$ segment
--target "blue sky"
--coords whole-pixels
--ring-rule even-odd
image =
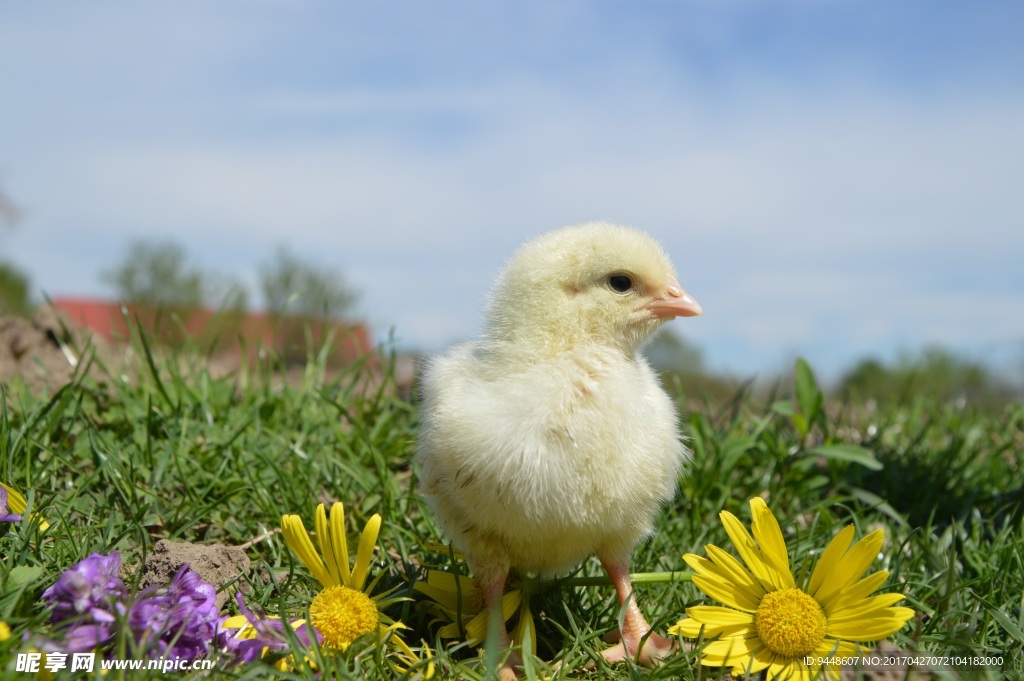
[[[177,238],[201,264],[255,285],[258,267],[282,243],[303,257],[339,269],[362,293],[359,311],[383,337],[392,326],[402,345],[435,351],[478,332],[481,306],[497,269],[520,242],[558,226],[596,218],[630,224],[655,234],[676,262],[681,282],[706,308],[704,318],[676,321],[673,328],[702,347],[711,366],[745,375],[778,371],[802,354],[832,377],[863,355],[883,357],[937,342],[1020,373],[1024,331],[1024,2],[794,0],[618,2],[417,2],[189,1],[0,3],[0,185],[26,212],[18,226],[0,231],[0,249],[49,294],[110,294],[98,278],[136,237]]]

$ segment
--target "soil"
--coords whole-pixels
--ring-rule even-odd
[[[139,358],[129,344],[109,342],[88,329],[80,328],[65,315],[45,306],[30,319],[12,316],[0,316],[0,389],[22,384],[34,395],[49,397],[73,379],[77,372],[82,372],[102,383],[116,382],[126,375],[130,381],[138,374]],[[205,367],[215,379],[237,373],[242,366],[238,356],[228,354],[207,357]],[[397,367],[397,392],[407,397],[411,394],[414,368],[413,359],[400,356]],[[274,376],[275,383],[283,383],[293,387],[302,386],[305,376],[305,367],[294,366]],[[379,370],[365,372],[359,389],[368,392],[377,390],[382,377]],[[344,369],[337,367],[328,367],[328,381]],[[154,347],[154,354],[162,360],[164,350]],[[182,362],[181,370],[186,373],[193,368]]]
[[[0,318],[0,383],[9,384],[19,375],[33,393],[44,393],[52,395],[59,387],[69,382],[74,373],[74,367],[62,348],[57,334],[51,324],[38,318],[32,320],[16,317]]]
[[[231,595],[240,588],[243,592],[247,590],[244,576],[250,572],[250,561],[242,548],[222,545],[202,545],[185,542],[173,542],[165,539],[157,542],[152,553],[145,560],[140,588],[156,585],[168,584],[182,565],[187,563],[202,579],[217,588],[217,606],[220,610]],[[227,590],[223,587],[233,582]]]
[[[64,316],[45,306],[30,319],[11,316],[0,317],[0,386],[11,386],[18,378],[32,394],[50,396],[73,379],[77,371],[83,370],[98,378],[108,371],[122,368],[126,365],[128,348],[116,348],[101,338],[79,328]]]

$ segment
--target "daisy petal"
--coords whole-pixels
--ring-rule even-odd
[[[749,592],[730,583],[724,583],[716,579],[696,574],[692,579],[693,583],[706,594],[727,606],[750,612],[756,611],[760,600]]]
[[[459,625],[456,621],[451,623],[447,624],[438,629],[437,634],[438,638],[457,638],[461,636]],[[482,613],[475,616],[476,617],[481,617]]]
[[[812,673],[810,669],[797,659],[778,656],[769,666],[769,670],[766,678],[770,680],[775,679],[793,681],[810,681],[812,678]]]
[[[299,559],[313,574],[316,579],[325,587],[333,585],[329,574],[323,562],[317,553],[305,529],[300,516],[296,515],[283,515],[281,521],[282,534],[286,542]]]
[[[486,637],[489,612],[485,610],[473,618],[465,627],[467,643],[472,646],[479,645]],[[502,614],[503,622],[507,622],[518,608],[521,602],[521,590],[517,589],[504,594],[502,598]]]
[[[756,637],[757,633],[752,615],[727,608],[723,608],[715,606],[696,606],[687,609],[687,613],[691,617],[681,620],[668,630],[670,634],[684,636],[688,638],[695,638],[699,636],[702,628],[704,638],[709,639],[720,637],[735,638],[733,637],[749,638]]]
[[[700,652],[702,664],[720,666],[743,665],[755,651],[764,647],[757,637],[748,638],[734,637],[727,637],[708,643]]]
[[[237,615],[228,617],[219,624],[220,628],[225,629],[239,629],[249,624],[248,619],[245,615]]]
[[[699,574],[704,574],[709,570],[714,569],[713,563],[709,560],[703,557],[693,554],[683,554],[684,562]]]
[[[768,507],[764,500],[759,497],[754,497],[750,502],[753,535],[761,549],[761,554],[773,574],[773,582],[777,588],[794,588],[795,583],[790,570],[788,552],[782,532],[777,520]]]
[[[669,635],[676,636],[681,636],[687,638],[698,638],[700,635],[700,631],[704,624],[703,622],[690,618],[684,618],[668,628]]]
[[[884,639],[902,628],[908,620],[914,616],[914,610],[903,607],[895,607],[887,609],[877,616],[849,620],[841,623],[828,622],[826,626],[826,634],[837,638],[858,641],[874,641]]]
[[[448,612],[453,613],[458,608],[458,603],[456,595],[432,586],[426,582],[418,581],[413,586],[414,590],[423,594],[436,603],[443,609]]]
[[[685,554],[684,559],[691,568],[699,575],[715,581],[724,586],[734,586],[733,579],[735,575],[745,575],[743,582],[744,587],[752,585],[751,592],[756,593],[758,599],[763,595],[763,591],[758,583],[754,581],[747,571],[739,562],[732,559],[739,568],[731,571],[718,565],[711,560],[691,554]],[[706,549],[709,553],[716,550],[727,556],[723,551],[707,544]]]
[[[853,642],[826,638],[820,646],[813,653],[813,657],[852,657],[859,656],[867,651],[867,648],[858,644]]]
[[[775,585],[772,578],[774,572],[767,564],[756,545],[753,538],[739,520],[732,514],[727,511],[722,511],[719,515],[725,529],[737,550],[748,568],[761,584],[765,591],[775,591]]]
[[[731,678],[748,679],[753,678],[761,671],[769,666],[775,659],[776,655],[766,647],[762,647],[754,652],[747,659],[731,662],[733,663]],[[709,660],[702,660],[702,664],[706,666],[710,666]]]
[[[0,486],[7,494],[7,505],[11,513],[18,514],[24,514],[27,508],[27,501],[23,495],[16,489],[0,481]]]
[[[765,592],[761,586],[738,560],[728,553],[713,544],[705,547],[709,558],[718,569],[713,571],[714,576],[719,577],[726,581],[731,582],[755,595],[759,598],[763,596]],[[708,576],[712,576],[710,570]]]
[[[843,589],[857,581],[876,558],[883,542],[884,536],[884,531],[879,529],[864,537],[850,548],[835,565],[833,569],[829,572],[815,597],[823,607],[829,607],[830,601],[838,596]]]
[[[428,571],[427,580],[428,584],[442,590],[447,591],[453,594],[462,593],[464,598],[472,598],[477,599],[481,597],[481,592],[476,582],[475,578],[462,575],[457,575],[450,572],[435,570]]]
[[[842,616],[842,612],[851,606],[855,606],[883,585],[889,577],[889,571],[879,571],[870,575],[848,588],[843,590],[841,596],[833,601],[830,608],[825,610],[827,616]]]
[[[331,532],[324,504],[319,504],[316,509],[315,516],[315,529],[321,552],[327,571],[331,577],[331,584],[324,584],[325,587],[333,585],[348,585],[347,581],[341,579],[338,564],[337,553],[335,549],[336,541]],[[336,508],[339,504],[332,508],[331,518],[334,518]]]
[[[836,610],[828,621],[834,623],[860,619],[874,615],[876,611],[881,612],[904,599],[904,595],[899,593],[886,593],[875,597],[863,599],[841,610]]]
[[[519,618],[517,623],[510,635],[511,642],[515,645],[520,647],[524,646],[529,651],[531,655],[536,656],[536,645],[537,641],[535,624],[533,616],[529,606],[529,600],[522,600],[522,607],[519,613]]]
[[[748,663],[750,675],[755,674],[770,666],[775,659],[776,655],[771,650],[766,647],[762,647],[754,652],[752,658]],[[742,671],[744,675],[748,668],[744,667]]]
[[[336,502],[331,506],[330,521],[330,535],[339,572],[339,576],[342,584],[349,586],[352,582],[350,563],[350,555],[348,550],[345,523],[344,505],[340,502]],[[349,587],[360,591],[362,587]]]
[[[423,593],[447,610],[454,614],[460,607],[463,613],[471,612],[477,614],[482,606],[482,596],[473,579],[465,576],[457,577],[451,573],[433,570],[428,572],[426,582],[418,581],[414,584],[414,590]]]
[[[749,613],[738,611],[730,608],[726,608],[718,606],[700,605],[691,607],[686,609],[686,613],[694,619],[709,625],[719,625],[724,626],[742,624],[754,624],[754,617]]]
[[[808,586],[808,593],[813,597],[817,597],[817,593],[824,583],[827,577],[832,574],[841,559],[848,549],[854,535],[854,525],[848,525],[832,539],[820,558],[811,576]]]
[[[374,514],[366,523],[360,539],[355,566],[352,573],[352,588],[359,590],[363,589],[382,521],[380,514]]]

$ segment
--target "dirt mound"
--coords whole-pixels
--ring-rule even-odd
[[[74,373],[77,359],[66,342],[60,340],[63,334],[56,316],[49,310],[43,310],[32,320],[16,317],[0,317],[0,384],[9,384],[19,375],[33,393],[44,393],[52,395],[56,390],[70,381]]]
[[[11,385],[18,376],[34,395],[52,395],[60,388],[70,382],[84,362],[93,374],[100,368],[90,361],[94,356],[108,367],[113,367],[118,354],[107,342],[80,328],[63,315],[50,308],[41,308],[32,319],[10,316],[0,317],[0,385]]]
[[[222,590],[224,586],[247,574],[250,569],[250,562],[243,549],[224,545],[202,545],[185,542],[174,542],[164,539],[157,543],[145,563],[141,587],[168,584],[182,565],[187,563],[203,580],[214,585],[218,589],[217,600],[218,609],[222,607],[229,596],[229,592]],[[244,578],[236,588],[241,588],[245,591]]]

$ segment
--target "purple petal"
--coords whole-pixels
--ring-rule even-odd
[[[93,554],[65,571],[55,583],[43,592],[43,599],[52,609],[52,621],[62,641],[55,649],[73,652],[87,652],[104,646],[112,642],[118,626],[126,626],[138,646],[150,656],[172,656],[191,660],[206,654],[216,634],[218,617],[214,587],[205,582],[186,565],[182,566],[169,585],[145,589],[131,599],[120,576],[120,555],[113,551],[109,556]]]
[[[242,639],[236,638],[232,630],[221,629],[217,636],[218,645],[225,651],[234,655],[244,664],[262,658],[264,648],[274,651],[285,651],[290,649],[289,639],[285,631],[286,622],[278,618],[269,618],[264,613],[254,614],[245,604],[241,593],[236,593],[235,597],[239,610],[256,631],[256,635],[252,638]],[[293,629],[294,634],[303,647],[311,647],[313,637],[320,643],[324,639],[308,622],[297,629]],[[222,617],[221,623],[227,619]]]
[[[106,644],[113,639],[113,628],[107,625],[99,624],[86,624],[82,623],[69,628],[64,634],[60,652],[80,653],[89,652]]]
[[[52,621],[56,626],[73,619],[82,622],[82,615],[107,621],[111,621],[118,602],[125,598],[126,592],[124,584],[118,576],[120,569],[120,555],[115,551],[109,557],[95,553],[64,571],[55,583],[44,591],[42,597],[52,608]]]
[[[207,652],[216,635],[218,616],[216,605],[216,590],[212,585],[205,582],[186,563],[177,572],[169,585],[165,587],[152,587],[139,593],[129,609],[127,620],[137,642],[162,656],[168,651],[170,655],[191,660]]]

